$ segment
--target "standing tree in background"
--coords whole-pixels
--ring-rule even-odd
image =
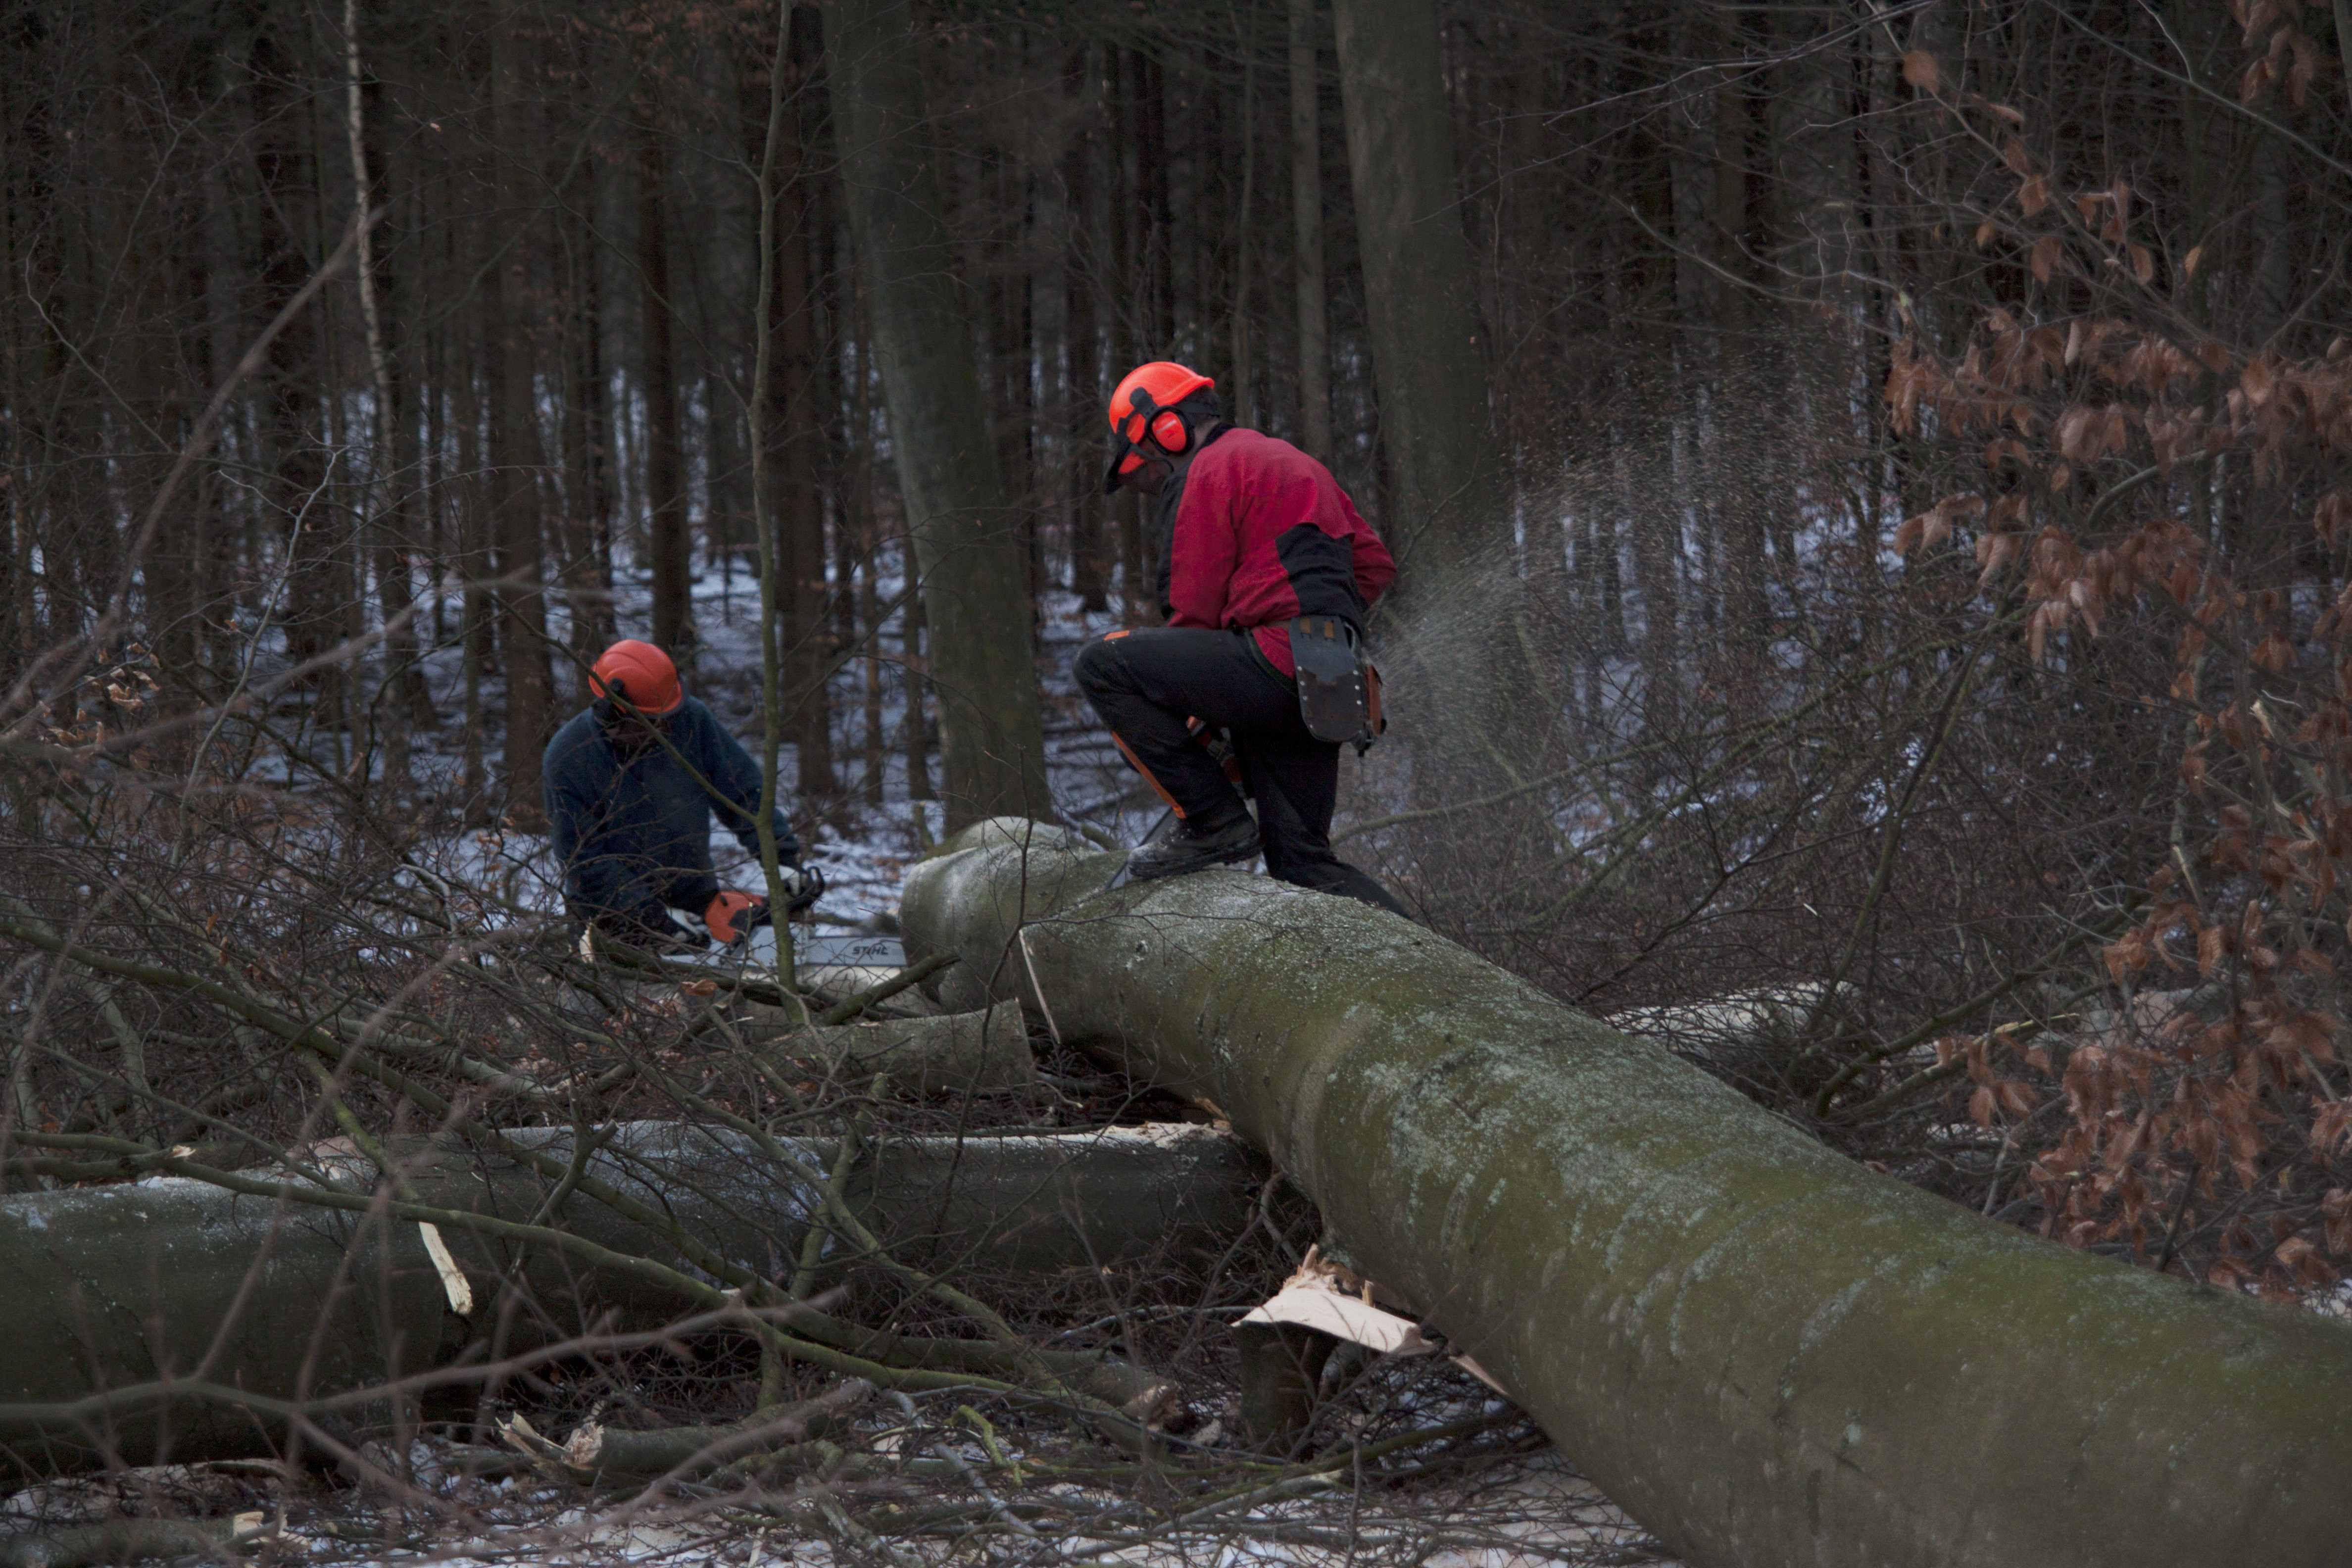
[[[1289,0],[1287,48],[1297,331],[1297,379],[1301,420],[1299,445],[1321,461],[1329,462],[1332,456],[1328,312],[1326,289],[1319,101],[1317,63],[1315,0]]]
[[[835,0],[823,8],[835,61],[831,79],[841,133],[844,183],[888,415],[893,458],[916,550],[930,641],[929,670],[940,702],[944,788],[949,827],[1003,812],[1051,816],[1018,516],[1003,489],[972,348],[972,326],[956,279],[956,249],[942,220],[921,68],[904,0]]]
[[[784,584],[779,602],[787,737],[795,744],[800,795],[831,796],[838,787],[831,742],[831,705],[826,687],[835,658],[827,590],[823,467],[824,436],[819,419],[822,352],[816,319],[817,288],[810,263],[817,210],[806,155],[812,113],[806,77],[818,51],[810,8],[797,7],[802,13],[773,68],[790,79],[775,108],[770,139],[770,188],[777,209],[771,218],[772,276],[764,389],[767,426],[757,437],[770,444],[762,502],[773,510]]]
[[[1432,566],[1455,567],[1475,557],[1485,538],[1509,536],[1500,456],[1491,426],[1473,263],[1463,227],[1443,66],[1444,56],[1433,0],[1335,0],[1334,12],[1348,147],[1381,433],[1391,484],[1383,532],[1404,571],[1399,587],[1409,595]]]
[[[687,667],[696,637],[692,620],[690,538],[687,512],[678,401],[678,382],[673,340],[674,313],[666,205],[669,164],[657,110],[650,110],[638,131],[638,231],[646,421],[645,479],[652,575],[652,640]]]
[[[498,637],[507,679],[504,781],[507,819],[528,828],[542,825],[541,752],[553,730],[553,693],[550,664],[538,473],[540,458],[530,313],[526,292],[523,213],[527,201],[519,159],[530,140],[524,129],[514,41],[507,28],[491,28],[492,158],[507,226],[496,261],[498,312],[486,345],[490,410],[491,470],[501,616]]]

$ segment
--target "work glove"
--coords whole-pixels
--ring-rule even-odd
[[[765,912],[768,900],[764,896],[728,889],[712,898],[704,913],[705,924],[713,939],[722,944],[731,944],[749,932]]]
[[[823,895],[826,884],[822,872],[816,867],[788,864],[778,867],[778,885],[785,895],[787,914],[796,914],[813,906]]]
[[[710,944],[707,937],[678,923],[662,903],[649,903],[603,922],[614,937],[631,945],[645,947],[656,952],[677,952],[707,948]]]

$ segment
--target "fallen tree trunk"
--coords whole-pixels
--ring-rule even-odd
[[[937,1016],[884,1019],[820,1027],[774,1016],[781,1009],[765,1010],[734,1026],[746,1041],[794,1069],[859,1086],[881,1075],[904,1092],[925,1095],[1012,1088],[1036,1082],[1037,1073],[1018,1007],[1003,1006]]]
[[[283,1443],[292,1407],[339,1394],[340,1425],[377,1426],[389,1413],[363,1391],[401,1378],[583,1336],[655,1332],[698,1305],[625,1261],[642,1258],[691,1278],[708,1278],[671,1238],[573,1189],[560,1200],[545,1176],[457,1146],[402,1150],[408,1201],[519,1224],[552,1225],[602,1250],[608,1260],[449,1223],[436,1229],[457,1281],[436,1262],[418,1223],[179,1178],[19,1195],[0,1205],[0,1468],[23,1475],[270,1452]],[[835,1145],[814,1142],[788,1146],[807,1172],[843,1174],[843,1203],[899,1263],[939,1273],[1045,1271],[1132,1261],[1163,1245],[1220,1247],[1246,1223],[1258,1177],[1255,1161],[1236,1141],[1204,1128],[1114,1128],[1074,1135],[881,1142],[838,1166]],[[761,1279],[791,1280],[825,1194],[772,1162],[748,1136],[671,1123],[625,1123],[604,1130],[581,1171],[665,1215],[678,1233]],[[805,1337],[864,1356],[896,1352],[894,1338],[812,1316]],[[509,1131],[516,1144],[569,1161],[570,1131]],[[370,1191],[373,1167],[349,1158],[324,1173],[352,1194]],[[1128,1375],[1081,1381],[1094,1396],[1126,1405],[1142,1385]],[[835,1276],[867,1259],[835,1240],[823,1263]],[[943,1349],[940,1366],[963,1370],[972,1356]],[[1051,1368],[1067,1377],[1085,1357]]]
[[[951,948],[1001,995],[1021,995],[1062,1037],[1216,1105],[1314,1198],[1353,1266],[1409,1300],[1535,1415],[1580,1468],[1690,1563],[1708,1568],[2183,1564],[2339,1563],[2352,1531],[2352,1334],[2342,1323],[2046,1244],[1846,1161],[1672,1056],[1570,1010],[1453,944],[1369,906],[1224,870],[1098,893],[1118,860],[1056,830],[1008,819],[967,829],[909,877],[901,915],[910,956]]]

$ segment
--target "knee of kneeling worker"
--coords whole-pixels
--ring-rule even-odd
[[[1102,639],[1088,645],[1080,651],[1073,666],[1074,676],[1082,690],[1089,693],[1119,689],[1125,685],[1123,661],[1114,640]]]

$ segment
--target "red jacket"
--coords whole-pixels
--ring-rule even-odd
[[[1161,554],[1161,600],[1166,624],[1182,628],[1252,628],[1267,658],[1286,676],[1295,672],[1286,622],[1303,615],[1337,615],[1361,628],[1369,607],[1392,582],[1396,569],[1391,554],[1323,465],[1290,444],[1247,428],[1228,427],[1214,434],[1194,457],[1182,477]]]

